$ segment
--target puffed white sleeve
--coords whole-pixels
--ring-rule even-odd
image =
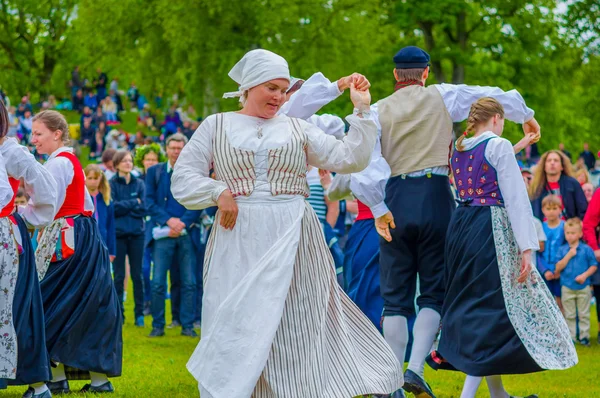
[[[338,89],[337,81],[331,82],[321,73],[319,72],[312,75],[309,79],[305,81],[301,88],[292,95],[289,101],[284,104],[280,109],[278,114],[298,118],[305,120],[316,113],[323,107],[340,96],[343,92]]]
[[[534,250],[539,250],[539,241],[532,210],[525,184],[515,157],[512,145],[508,140],[501,138],[493,138],[486,147],[485,156],[496,171],[498,176],[498,183],[515,237],[520,250],[524,251],[529,249]]]
[[[46,169],[52,176],[56,182],[57,192],[55,203],[55,215],[62,206],[66,198],[66,191],[68,187],[72,182],[74,175],[74,170],[73,165],[66,157],[56,157],[43,164]]]
[[[217,201],[220,195],[228,186],[223,182],[210,178],[210,172],[213,162],[212,142],[216,124],[216,115],[211,115],[200,125],[182,151],[175,165],[171,181],[171,191],[176,200],[188,209],[193,210],[200,210],[217,205]]]
[[[350,186],[351,174],[336,174],[333,178],[330,186],[326,192],[327,197],[331,201],[336,201],[343,200],[352,196],[352,192]]]
[[[26,193],[30,198],[28,205],[19,207],[18,211],[27,223],[36,228],[43,227],[52,221],[57,211],[57,184],[54,178],[51,174],[45,167],[35,160],[35,157],[23,146],[18,143],[15,139],[11,138],[6,140],[0,147],[0,151],[6,160],[6,170],[13,178],[22,179],[24,183],[24,189]]]
[[[370,119],[375,123],[377,130],[377,137],[375,146],[372,154],[370,163],[364,171],[352,174],[351,184],[351,188],[356,198],[369,207],[375,218],[385,215],[389,210],[384,201],[385,197],[385,187],[391,175],[391,169],[382,155],[381,148],[381,125],[379,121],[378,110],[378,103],[371,105],[370,114]]]
[[[477,86],[445,84],[434,85],[440,93],[444,103],[451,117],[454,122],[459,122],[467,119],[469,114],[471,105],[480,98],[485,97],[493,97],[503,105],[505,113],[505,118],[516,123],[522,124],[528,121],[534,117],[534,111],[526,106],[526,104],[520,93],[516,90],[505,91],[497,87],[483,86]]]
[[[328,114],[324,114],[322,115],[314,115],[308,118],[307,121],[323,130],[326,134],[334,136],[336,139],[340,140],[345,137],[345,124],[343,120],[339,117],[334,115]]]
[[[13,195],[13,191],[8,179],[8,176],[5,164],[5,159],[0,153],[0,208],[3,208],[9,204],[12,199]]]
[[[362,117],[352,114],[346,118],[350,125],[350,129],[348,135],[342,140],[337,140],[335,137],[325,134],[321,129],[302,120],[296,120],[301,124],[301,128],[306,132],[308,138],[307,157],[308,163],[318,168],[335,172],[348,174],[361,171],[366,168],[370,160],[377,136],[377,132],[375,123],[367,117]]]
[[[389,210],[384,201],[385,197],[385,187],[391,175],[391,170],[388,164],[381,154],[381,149],[378,137],[377,142],[371,158],[370,164],[362,171],[351,175],[350,187],[355,197],[369,207],[375,218],[385,215]]]

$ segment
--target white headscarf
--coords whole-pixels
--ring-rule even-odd
[[[247,52],[244,56],[231,70],[228,75],[239,85],[239,91],[224,93],[223,98],[230,98],[241,97],[244,91],[271,80],[278,79],[285,79],[289,81],[290,77],[288,65],[284,58],[272,52],[262,49],[258,49]]]

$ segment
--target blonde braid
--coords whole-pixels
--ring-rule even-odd
[[[458,151],[463,151],[464,149],[463,141],[468,134],[475,132],[476,128],[479,124],[488,122],[494,115],[498,114],[504,119],[504,111],[502,106],[496,99],[489,97],[482,97],[471,105],[470,112],[467,121],[467,127],[463,135],[460,136],[456,141],[455,146]]]

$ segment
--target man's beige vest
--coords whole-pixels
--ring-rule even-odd
[[[390,96],[378,102],[378,114],[382,130],[381,142],[382,154],[390,166],[392,176],[396,176],[448,164],[449,153],[453,137],[452,120],[439,92],[434,86],[424,87],[417,85],[413,85],[398,90]]]

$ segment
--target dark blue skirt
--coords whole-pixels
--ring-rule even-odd
[[[45,343],[44,310],[36,266],[34,252],[29,234],[23,219],[16,213],[14,217],[17,221],[23,248],[23,252],[19,257],[19,267],[13,304],[13,319],[17,337],[17,354],[18,352],[16,379],[6,379],[0,381],[0,388],[6,388],[6,384],[11,385],[26,385],[51,380],[50,361]]]
[[[109,377],[121,376],[122,367],[122,316],[110,269],[109,253],[101,238],[95,218],[79,217],[75,219],[75,254],[66,260],[51,263],[45,277],[40,284],[44,303],[46,326],[46,341],[51,360],[79,370],[77,379],[86,379],[88,371],[105,374]]]
[[[491,212],[490,207],[480,207],[460,206],[454,213],[449,227],[445,249],[446,263],[446,293],[442,311],[442,331],[438,351],[451,367],[473,376],[480,376],[529,373],[543,370],[531,357],[518,336],[507,314],[501,283],[493,234]]]
[[[356,221],[349,232],[344,260],[344,273],[347,284],[347,294],[381,332],[381,319],[384,302],[381,296],[380,289],[379,250],[379,236],[375,228],[373,219]]]

